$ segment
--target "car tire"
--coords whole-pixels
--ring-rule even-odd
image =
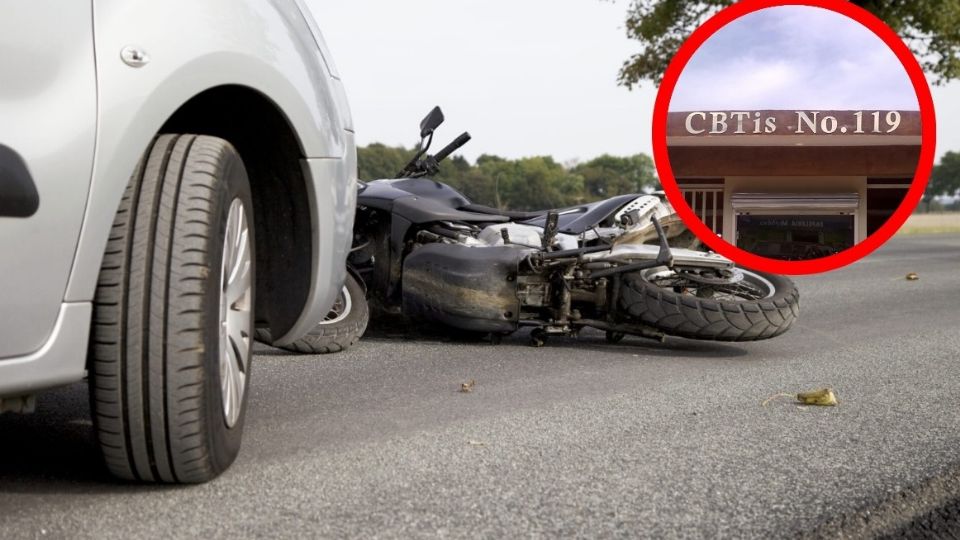
[[[255,280],[253,209],[248,177],[240,157],[228,141],[208,136],[162,135],[156,139],[135,171],[124,194],[107,245],[96,290],[90,352],[91,400],[96,431],[108,470],[119,478],[142,482],[197,483],[212,479],[229,467],[239,453],[249,386]]]
[[[364,333],[369,322],[370,314],[364,289],[353,275],[347,274],[343,288],[339,294],[334,307],[328,315],[325,321],[319,324],[305,336],[281,348],[293,352],[305,354],[327,354],[341,352],[355,345]],[[268,344],[272,344],[272,337],[269,328],[256,328],[256,339]]]

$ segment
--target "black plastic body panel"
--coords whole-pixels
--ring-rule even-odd
[[[387,179],[371,181],[364,184],[358,194],[358,204],[385,209],[398,199],[410,198],[412,196],[432,199],[443,204],[449,208],[458,208],[471,203],[466,197],[451,187],[427,178],[411,178],[407,179]]]
[[[641,195],[635,194],[627,194],[587,204],[557,210],[559,214],[559,233],[579,235],[597,226],[602,222],[610,217],[627,204]],[[526,224],[544,227],[546,215],[522,222]]]
[[[485,223],[503,223],[511,220],[505,216],[462,211],[446,205],[442,202],[428,198],[410,197],[394,201],[392,212],[396,215],[403,217],[413,223],[426,223],[440,221],[478,222]]]
[[[395,180],[380,180],[367,183],[358,194],[358,204],[364,206],[390,211],[413,223],[427,223],[437,221],[453,221],[498,223],[510,221],[508,217],[460,210],[463,206],[470,206],[470,200],[451,187],[427,178],[412,178]]]
[[[465,211],[496,215],[503,215],[515,220],[527,220],[545,216],[548,212],[547,210],[528,212],[530,211],[521,211],[501,210],[488,206],[472,203],[459,208]]]
[[[517,329],[520,311],[520,305],[517,293],[516,276],[519,262],[530,251],[513,247],[471,247],[439,243],[422,246],[407,256],[403,268],[403,311],[406,316],[424,319],[467,330],[485,332],[511,332]]]
[[[470,204],[470,200],[464,195],[455,189],[445,184],[428,178],[423,177],[421,178],[409,178],[392,181],[390,185],[396,189],[424,198],[429,198],[452,208],[460,208],[466,205]]]
[[[359,190],[357,200],[358,205],[387,210],[391,210],[394,201],[401,198],[410,197],[411,193],[393,187],[386,181],[383,180],[364,183]]]
[[[35,214],[39,207],[39,195],[34,181],[22,157],[12,149],[0,143],[0,217],[9,217],[26,218]]]

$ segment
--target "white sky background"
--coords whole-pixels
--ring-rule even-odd
[[[471,161],[484,152],[510,158],[547,154],[562,162],[573,159],[586,160],[605,153],[624,155],[651,151],[650,128],[656,89],[649,82],[631,92],[615,84],[619,67],[640,45],[624,36],[627,1],[557,0],[307,0],[324,34],[345,84],[361,146],[374,142],[410,147],[416,142],[419,121],[433,105],[441,105],[447,119],[434,144],[443,145],[464,130],[474,137],[460,152]],[[744,17],[716,35],[695,55],[676,88],[672,110],[704,108],[888,108],[917,109],[915,98],[898,62],[893,70],[885,68],[894,57],[871,32],[830,11],[813,22],[802,18],[821,9],[781,7]],[[949,149],[960,150],[960,82],[932,90],[938,114],[938,155]],[[762,82],[746,92],[737,71],[762,74]],[[744,20],[780,10],[803,11],[763,22]],[[834,63],[835,70],[804,70],[804,63]],[[751,98],[750,105],[719,101],[724,97]],[[813,89],[796,93],[796,83],[806,81]],[[817,94],[830,96],[829,102],[812,101]],[[737,91],[722,90],[739,81]]]
[[[575,158],[588,159],[604,153],[627,155],[650,151],[650,126],[655,93],[652,83],[632,92],[615,84],[620,66],[637,48],[623,31],[627,3],[596,0],[404,0],[308,0],[344,81],[361,145],[373,142],[410,147],[417,142],[419,120],[435,105],[441,105],[447,120],[438,132],[434,145],[447,143],[465,130],[474,137],[460,152],[471,160],[487,152],[510,158],[550,154],[561,162]]]
[[[854,20],[825,9],[805,6],[782,6],[751,13],[734,21],[709,38],[696,52],[681,75],[670,104],[671,110],[778,109],[835,109],[839,110],[880,109],[918,110],[916,95],[906,72],[894,54],[877,36]]]

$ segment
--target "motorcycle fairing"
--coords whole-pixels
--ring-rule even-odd
[[[469,204],[469,200],[453,188],[425,178],[387,179],[363,183],[358,194],[358,205],[385,211],[391,214],[391,226],[389,244],[389,260],[380,262],[389,270],[388,275],[399,277],[403,248],[408,232],[413,224],[427,223],[437,221],[453,221],[494,223],[510,221],[507,217],[460,211],[456,208],[463,204]],[[393,279],[388,279],[386,290],[387,298],[395,298],[399,291]]]
[[[475,248],[452,244],[428,244],[418,248],[407,256],[403,264],[402,296],[403,310],[406,315],[441,323],[452,327],[481,332],[511,332],[517,329],[521,307],[517,292],[517,274],[520,261],[534,251],[512,247],[493,247]]]
[[[426,178],[406,178],[402,179],[383,179],[362,183],[358,193],[358,202],[363,205],[386,210],[392,209],[393,203],[398,200],[416,197],[437,201],[449,208],[457,208],[470,203],[468,199],[453,188]]]
[[[501,215],[497,209],[471,203],[469,199],[458,191],[446,185],[427,178],[406,178],[390,180],[379,180],[364,184],[358,196],[358,201],[361,205],[390,211],[413,223],[427,223],[433,221],[454,221],[500,223],[513,221],[543,227],[548,210],[533,212],[507,212],[514,215]],[[596,202],[559,209],[559,233],[578,235],[599,225],[610,218],[619,210],[641,196],[637,194],[627,194]]]
[[[451,221],[493,223],[501,223],[511,221],[507,216],[483,214],[462,211],[446,205],[441,201],[425,197],[418,197],[414,196],[395,200],[393,204],[393,214],[403,217],[413,223],[426,223],[440,221]]]
[[[387,211],[399,216],[412,223],[427,223],[435,221],[499,222],[510,221],[507,216],[466,211],[460,209],[471,204],[466,197],[447,185],[423,177],[391,180],[378,180],[364,184],[358,194],[358,204]]]
[[[455,189],[443,183],[425,177],[423,178],[406,178],[380,181],[393,188],[416,196],[430,199],[442,203],[451,208],[459,208],[470,203],[470,200],[464,195]]]
[[[461,210],[486,214],[493,215],[503,215],[517,221],[524,220],[528,220],[544,216],[548,211],[523,211],[501,210],[488,206],[475,203],[472,203],[461,207]]]
[[[626,194],[599,201],[556,210],[559,215],[559,232],[567,234],[579,235],[601,224],[610,218],[625,205],[638,198],[639,194]],[[544,215],[522,222],[525,224],[544,227],[546,219],[546,211]]]

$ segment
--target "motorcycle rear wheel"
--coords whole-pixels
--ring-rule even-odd
[[[352,275],[348,275],[344,285],[327,317],[304,337],[282,348],[294,352],[309,354],[326,354],[340,352],[356,344],[365,331],[370,317],[369,309],[363,288]],[[257,340],[271,344],[272,338],[269,329],[257,328],[255,333]]]
[[[799,292],[791,280],[783,276],[740,269],[744,276],[742,282],[727,285],[709,284],[691,280],[676,272],[661,267],[625,275],[620,291],[619,305],[623,312],[639,322],[656,328],[668,335],[701,340],[730,341],[755,341],[775,337],[787,331],[799,315]]]

